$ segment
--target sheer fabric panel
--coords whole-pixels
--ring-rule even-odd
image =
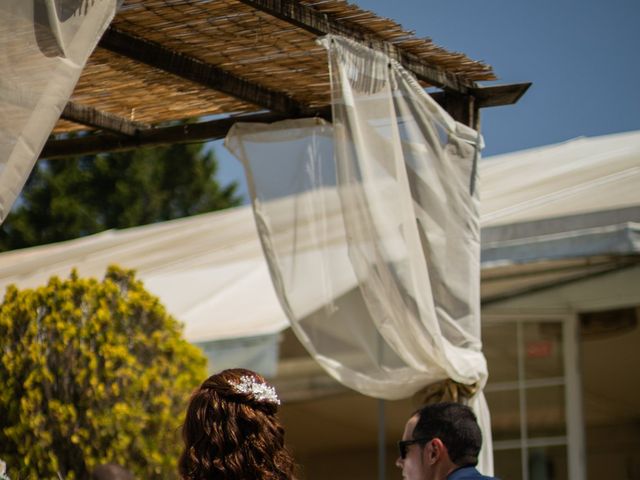
[[[369,396],[386,399],[406,398],[431,383],[449,378],[464,384],[484,385],[488,373],[480,342],[479,249],[478,193],[471,193],[474,161],[478,160],[481,138],[476,131],[457,123],[425,93],[410,74],[386,56],[342,38],[328,36],[320,42],[328,49],[332,84],[333,125],[318,119],[291,120],[270,125],[236,124],[226,139],[226,146],[244,163],[258,229],[279,299],[299,339],[330,375],[349,387]],[[489,416],[482,392],[471,399],[486,435],[483,471],[491,472]]]
[[[88,57],[113,17],[122,0],[5,0],[0,3],[0,122],[0,222],[4,221],[35,163],[42,148],[70,97]]]

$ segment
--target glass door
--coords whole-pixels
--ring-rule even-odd
[[[515,480],[547,480],[584,479],[584,440],[575,328],[575,317],[536,318],[511,316],[495,317],[483,318],[483,341],[489,369],[489,380],[485,390],[492,418],[495,473],[499,478]]]

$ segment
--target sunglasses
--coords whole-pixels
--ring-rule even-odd
[[[426,444],[433,439],[420,438],[422,439],[403,440],[397,442],[400,458],[404,460],[406,457],[409,446],[415,444]]]

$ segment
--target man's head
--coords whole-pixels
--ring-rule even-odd
[[[395,464],[403,470],[403,478],[407,480],[430,480],[444,478],[453,470],[459,467],[477,464],[478,456],[482,442],[482,436],[475,416],[469,407],[455,403],[441,403],[426,406],[415,412],[406,425],[402,440],[399,444],[401,454]]]

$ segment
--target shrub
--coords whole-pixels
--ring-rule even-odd
[[[102,282],[78,277],[75,270],[66,281],[53,276],[45,287],[21,290],[10,285],[0,308],[0,457],[6,461],[10,478],[45,478],[84,479],[95,465],[110,462],[121,464],[135,473],[138,478],[170,478],[176,476],[176,463],[180,448],[179,429],[190,391],[205,378],[206,360],[199,350],[183,339],[179,323],[167,313],[157,298],[148,293],[132,272],[110,266]]]

